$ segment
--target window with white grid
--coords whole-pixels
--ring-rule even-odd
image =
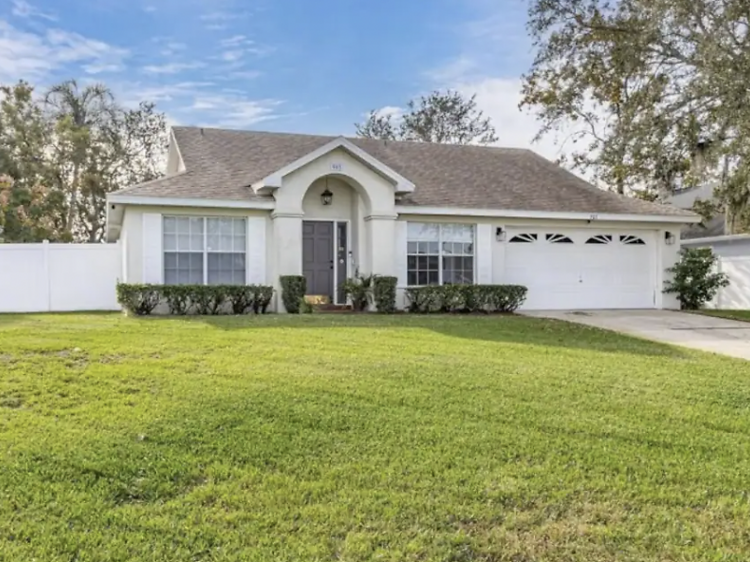
[[[407,281],[409,286],[453,284],[472,284],[474,280],[474,225],[419,223],[409,222],[407,229]]]
[[[240,285],[246,283],[246,222],[244,218],[179,217],[165,216],[163,222],[164,284],[231,284]]]

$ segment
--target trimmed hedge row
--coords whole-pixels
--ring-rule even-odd
[[[117,301],[126,311],[139,316],[151,314],[161,302],[166,302],[170,314],[179,315],[194,313],[201,315],[215,315],[230,311],[235,314],[245,314],[251,310],[257,314],[265,314],[273,296],[273,288],[269,286],[253,285],[218,285],[214,286],[194,285],[158,285],[117,283]]]
[[[436,313],[513,312],[521,306],[526,298],[527,288],[519,285],[445,285],[441,286],[430,286],[411,288],[406,288],[406,296],[408,303],[408,311],[414,313]]]

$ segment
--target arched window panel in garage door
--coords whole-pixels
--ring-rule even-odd
[[[510,243],[532,243],[538,241],[538,234],[534,233],[520,233],[509,240]]]
[[[642,246],[646,245],[645,241],[641,238],[637,236],[633,235],[621,235],[619,238],[620,242],[626,245],[638,245]]]
[[[546,239],[549,243],[558,244],[574,244],[573,240],[569,237],[562,234],[557,234],[551,233],[546,235]]]
[[[613,240],[613,236],[606,234],[598,234],[600,235],[595,235],[587,239],[586,244],[591,244],[595,245],[600,244],[610,244]]]

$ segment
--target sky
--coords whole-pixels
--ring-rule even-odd
[[[80,83],[105,82],[126,105],[153,100],[173,124],[335,135],[354,135],[354,125],[373,109],[397,114],[407,101],[436,89],[454,88],[467,95],[477,94],[478,106],[492,119],[502,146],[529,147],[553,159],[558,152],[551,138],[531,145],[538,126],[533,116],[519,111],[521,76],[530,66],[533,54],[525,28],[527,0],[8,0],[0,0],[0,84],[24,79],[40,87],[74,77]]]

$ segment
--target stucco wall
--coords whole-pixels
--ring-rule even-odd
[[[124,243],[126,253],[123,267],[127,283],[144,283],[144,275],[143,268],[144,260],[143,215],[147,213],[158,213],[164,215],[171,215],[205,217],[230,216],[235,217],[260,216],[268,216],[270,212],[244,209],[214,209],[162,206],[128,206],[125,210],[120,240]],[[272,238],[266,238],[272,242],[267,245],[266,263],[269,264],[274,251]],[[267,282],[273,279],[272,272],[267,268]]]
[[[363,199],[369,214],[379,215],[384,214],[395,215],[394,186],[390,181],[357,160],[342,149],[337,149],[284,177],[282,187],[275,192],[276,212],[285,214],[290,213],[304,214],[303,204],[310,186],[326,176],[330,176],[329,185],[334,179],[343,180],[356,190]]]
[[[305,219],[349,220],[352,212],[352,200],[358,196],[351,186],[339,178],[329,178],[327,182],[322,178],[313,182],[305,194],[302,201],[302,208]],[[331,205],[322,205],[321,195],[327,188],[333,195]]]

